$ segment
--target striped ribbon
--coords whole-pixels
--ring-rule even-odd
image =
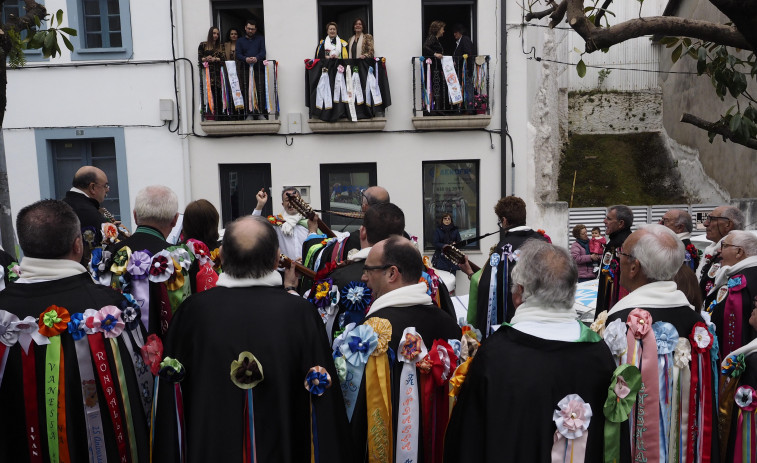
[[[221,67],[220,70],[221,85],[222,95],[222,110],[224,114],[228,114],[228,91],[226,83],[226,77],[224,67]]]
[[[209,67],[208,62],[204,62],[203,65],[205,69],[205,79],[206,95],[207,107],[210,113],[214,113],[214,104],[213,100],[211,80]]]

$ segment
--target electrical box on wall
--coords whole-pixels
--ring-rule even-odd
[[[302,133],[302,117],[301,113],[289,113],[287,117],[288,123],[288,133],[292,134],[293,133]]]
[[[160,117],[162,121],[172,121],[174,118],[174,104],[173,100],[167,99],[160,99],[159,103],[160,113]]]

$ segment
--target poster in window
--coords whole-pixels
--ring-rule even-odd
[[[435,231],[440,225],[442,216],[448,212],[452,217],[452,224],[458,228],[462,241],[479,235],[478,204],[479,178],[479,161],[470,161],[449,161],[423,162],[424,232],[424,250],[433,250]],[[475,242],[465,247],[467,249],[478,249],[479,245]]]

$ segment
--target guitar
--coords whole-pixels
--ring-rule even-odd
[[[445,245],[442,250],[442,253],[453,263],[458,266],[465,262],[466,255],[461,251],[452,245]],[[468,261],[469,264],[474,273],[480,270],[480,267],[474,263],[470,261]]]
[[[101,212],[106,219],[117,226],[119,233],[123,234],[127,239],[131,235],[128,229],[115,219],[115,218],[106,208],[101,206],[99,211]]]
[[[330,238],[336,237],[335,233],[318,217],[309,204],[302,200],[302,198],[297,195],[287,192],[286,195],[289,202],[298,212],[309,220],[315,219],[318,224],[318,228],[326,234]]]
[[[302,275],[313,280],[314,280],[316,276],[316,272],[312,270],[297,262],[291,260],[290,258],[283,254],[280,254],[279,266],[283,268],[289,268],[293,261],[295,265],[295,270]]]

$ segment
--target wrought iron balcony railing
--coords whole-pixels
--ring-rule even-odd
[[[212,62],[199,64],[199,75],[201,103],[200,108],[203,122],[210,121],[232,121],[262,119],[273,119],[278,120],[279,114],[278,83],[277,76],[278,62],[274,60],[268,60],[254,64],[248,64],[239,60],[234,61]]]
[[[422,57],[412,57],[413,71],[413,115],[435,116],[482,115],[490,115],[489,65],[490,55],[480,55],[478,56],[446,56],[442,59]]]

